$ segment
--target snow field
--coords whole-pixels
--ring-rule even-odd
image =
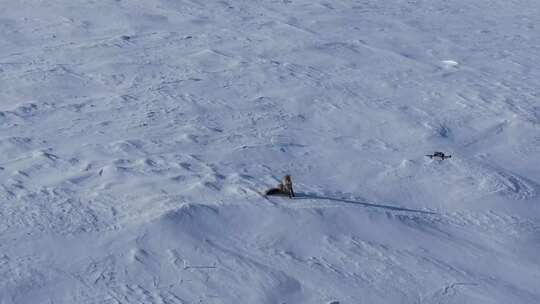
[[[283,1],[77,1],[0,2],[0,303],[518,303],[536,303],[540,300],[538,251],[540,171],[537,158],[540,149],[538,93],[538,5],[533,1]],[[299,199],[262,198],[259,193],[272,186],[286,173],[291,173]],[[442,150],[453,158],[434,162],[423,155]]]

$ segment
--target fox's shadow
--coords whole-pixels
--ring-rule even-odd
[[[311,193],[296,193],[294,199],[310,199],[327,200],[339,202],[348,204],[352,204],[361,206],[366,207],[371,207],[384,209],[396,211],[409,212],[419,213],[426,214],[438,214],[433,212],[415,209],[412,209],[394,206],[388,205],[371,203],[353,200],[333,197],[319,195]]]

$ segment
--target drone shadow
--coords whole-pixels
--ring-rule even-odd
[[[339,202],[349,204],[357,205],[365,207],[371,207],[385,209],[389,210],[407,212],[411,212],[425,214],[437,214],[436,212],[424,211],[425,210],[412,209],[381,204],[370,203],[340,198],[324,196],[308,193],[296,193],[294,199],[310,199],[327,200]]]

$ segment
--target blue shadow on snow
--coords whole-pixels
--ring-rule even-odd
[[[370,203],[358,201],[351,200],[347,199],[330,197],[307,193],[296,193],[294,199],[309,199],[328,200],[333,201],[350,204],[358,205],[366,207],[370,207],[379,208],[396,211],[412,212],[416,213],[429,214],[439,214],[435,212],[426,211],[422,210],[399,207],[388,205]]]

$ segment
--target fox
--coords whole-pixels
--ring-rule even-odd
[[[283,178],[281,183],[279,184],[282,185],[282,191],[287,194],[288,194],[290,198],[296,197],[295,196],[293,189],[292,182],[290,175],[285,175]]]
[[[294,190],[293,192],[292,180],[290,176],[291,175],[285,175],[282,179],[281,181],[276,188],[272,188],[266,191],[264,195],[288,195],[290,199],[291,198],[295,197]]]

